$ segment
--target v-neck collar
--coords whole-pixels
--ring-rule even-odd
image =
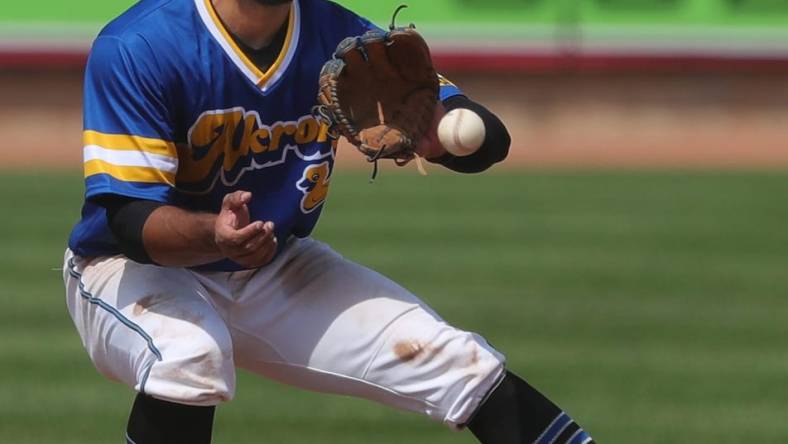
[[[261,71],[244,53],[238,46],[220,20],[210,0],[194,0],[198,12],[203,22],[212,36],[240,71],[265,94],[275,85],[285,72],[292,60],[298,45],[301,21],[299,0],[293,0],[289,16],[287,33],[284,44],[272,66],[265,72]]]

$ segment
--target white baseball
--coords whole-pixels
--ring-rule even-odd
[[[445,149],[450,153],[459,157],[471,155],[478,150],[484,141],[486,132],[483,120],[473,111],[468,109],[458,108],[447,113],[441,120],[438,127],[438,138]]]

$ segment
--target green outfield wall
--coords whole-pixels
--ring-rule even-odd
[[[502,23],[523,24],[550,24],[558,22],[578,20],[590,24],[652,24],[656,23],[693,26],[701,25],[750,26],[788,25],[788,0],[531,0],[424,0],[411,3],[411,16],[433,24],[446,24],[463,23],[497,25]],[[34,2],[8,2],[0,11],[0,21],[25,24],[50,23],[83,25],[103,23],[135,2],[127,0],[82,0],[74,3],[61,0],[43,0]],[[402,0],[340,0],[341,4],[379,21],[386,21],[390,16],[392,9],[403,2]]]
[[[596,54],[668,54],[684,56],[708,55],[788,58],[788,0],[422,0],[410,2],[410,9],[402,13],[400,22],[416,22],[436,50],[446,52],[495,52],[511,54],[550,54],[570,52]],[[35,2],[10,2],[0,10],[0,49],[17,48],[55,49],[62,48],[85,51],[102,25],[132,4],[131,0],[85,0],[74,2],[59,0],[43,0]],[[404,0],[340,0],[342,4],[382,25],[389,22],[392,10]]]

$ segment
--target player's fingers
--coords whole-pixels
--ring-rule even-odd
[[[222,206],[217,223],[236,229],[247,226],[250,222],[250,212],[247,204],[251,201],[252,195],[250,192],[242,191],[236,191],[225,196],[223,200]]]
[[[250,253],[242,254],[232,258],[236,262],[246,267],[251,268],[259,267],[267,264],[272,260],[276,253],[278,246],[278,242],[276,237],[273,236],[266,238],[265,242],[256,250]]]
[[[255,251],[239,253],[236,257],[237,260],[250,264],[259,264],[274,253],[278,243],[275,236],[271,236],[264,241]]]
[[[225,244],[230,247],[237,249],[241,248],[254,237],[266,231],[266,224],[260,221],[256,221],[237,230],[230,231],[226,236],[225,240]]]
[[[229,194],[225,195],[222,205],[222,210],[238,210],[251,201],[252,195],[250,192],[244,191],[239,190]]]
[[[249,253],[254,252],[262,248],[265,243],[270,241],[274,236],[274,228],[272,222],[266,222],[265,226],[263,231],[259,233],[247,241],[242,247],[242,253]]]
[[[265,249],[266,253],[262,258],[261,265],[268,264],[275,256],[278,250],[278,239],[274,236],[271,240],[270,245]]]

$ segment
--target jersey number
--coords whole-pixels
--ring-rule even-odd
[[[323,162],[319,164],[311,165],[306,167],[300,180],[295,186],[305,194],[301,201],[301,210],[305,213],[309,213],[321,205],[326,199],[330,182],[330,168],[328,162]]]

